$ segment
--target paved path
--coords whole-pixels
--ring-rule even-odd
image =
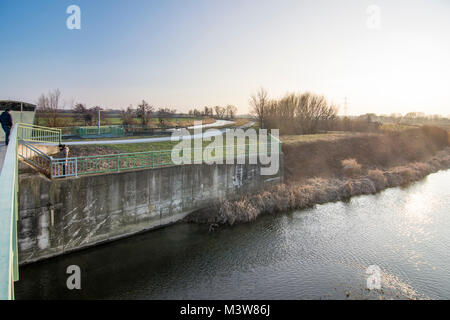
[[[240,129],[246,129],[254,125],[256,123],[252,121],[250,121],[248,122],[247,123],[243,125],[238,127]]]
[[[233,121],[223,120],[217,120],[213,123],[208,124],[202,125],[204,124],[193,126],[188,127],[188,129],[192,129],[205,128],[219,127],[232,124],[234,123]]]
[[[124,144],[145,143],[156,142],[171,141],[172,137],[170,135],[165,137],[146,138],[128,139],[104,140],[82,141],[64,142],[64,144],[69,145],[87,145],[110,144]],[[192,139],[210,137],[216,136],[225,133],[226,129],[219,129],[215,132],[207,132],[203,134],[199,134],[195,135],[185,136],[184,139]],[[224,120],[219,120],[212,124],[203,125],[204,128],[208,127],[209,128],[226,125],[233,122]],[[252,126],[255,123],[251,121],[244,125],[237,128],[245,129]],[[195,128],[200,128],[200,126],[196,126]],[[195,127],[188,127],[191,129]]]

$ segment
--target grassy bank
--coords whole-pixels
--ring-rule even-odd
[[[441,150],[448,146],[448,133],[444,130],[432,127],[424,127],[394,132],[390,132],[350,134],[340,133],[303,138],[301,135],[298,140],[282,138],[285,158],[285,177],[287,182],[301,182],[309,178],[344,178],[344,173],[340,162],[349,158],[355,159],[366,172],[371,169],[379,169],[385,171],[393,167],[404,165],[415,162],[425,161]]]
[[[213,207],[193,213],[186,219],[191,222],[221,224],[232,224],[252,221],[264,213],[273,213],[306,208],[323,203],[346,200],[353,196],[376,193],[387,188],[402,186],[424,178],[428,174],[444,169],[450,168],[450,150],[447,132],[435,128],[425,127],[393,133],[388,133],[339,136],[334,135],[311,138],[312,137],[284,138],[283,151],[285,155],[285,183],[256,194],[248,194],[232,199],[224,200]]]

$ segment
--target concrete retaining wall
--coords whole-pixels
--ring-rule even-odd
[[[65,253],[170,224],[184,218],[187,214],[210,205],[215,201],[236,193],[257,191],[266,186],[281,183],[282,172],[275,176],[261,176],[259,165],[237,165],[189,165],[104,175],[89,176],[60,180],[49,180],[41,175],[26,173],[20,175],[19,201],[20,207],[18,226],[19,250],[20,263],[24,264]]]

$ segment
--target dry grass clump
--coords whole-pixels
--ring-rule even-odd
[[[402,186],[421,179],[427,175],[438,170],[450,168],[450,147],[436,154],[432,159],[425,162],[413,162],[408,165],[398,166],[384,172],[379,169],[369,170],[366,176],[348,179],[338,179],[312,178],[299,183],[282,184],[256,194],[248,194],[232,200],[219,201],[214,208],[209,208],[196,212],[188,217],[187,221],[202,223],[233,224],[253,221],[262,213],[274,213],[307,208],[319,204],[344,200],[354,196],[372,194],[389,187]]]
[[[413,163],[406,166],[402,166],[396,167],[391,170],[387,172],[387,177],[389,186],[391,187],[405,185],[423,178],[427,175],[432,172],[431,170],[431,166],[426,163]]]
[[[387,180],[385,176],[384,175],[383,171],[382,171],[378,169],[373,169],[375,170],[369,170],[367,175],[369,179],[373,182],[377,190],[378,191],[383,190],[387,185]]]
[[[373,194],[377,192],[374,182],[367,178],[363,178],[359,179],[352,179],[348,180],[343,183],[343,188],[342,193],[343,191],[342,197],[350,198],[351,196],[355,196],[367,194]]]
[[[349,158],[351,159],[346,159],[341,161],[341,163],[343,170],[345,176],[350,177],[356,176],[360,174],[361,172],[361,165],[355,160],[357,159]]]
[[[389,186],[393,187],[406,185],[412,181],[415,175],[415,172],[413,168],[406,166],[400,166],[394,168],[386,173],[387,180]]]
[[[251,205],[247,199],[243,199],[239,201],[226,201],[220,206],[219,213],[220,220],[214,222],[227,223],[231,225],[244,222],[251,221],[255,220],[258,215],[259,215],[259,211]]]

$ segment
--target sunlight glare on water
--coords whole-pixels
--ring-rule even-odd
[[[341,202],[322,205],[307,210],[261,216],[253,223],[221,228],[209,234],[207,227],[190,224],[179,224],[73,254],[26,266],[21,268],[21,279],[17,284],[16,296],[20,299],[34,298],[41,299],[103,298],[122,299],[450,299],[450,215],[450,193],[448,186],[450,170],[430,175],[424,180],[405,188],[389,189],[377,195],[356,197],[345,203]],[[66,267],[72,264],[78,264],[82,270],[82,291],[69,291],[66,287]],[[381,269],[381,290],[367,290],[367,268],[374,265]]]

